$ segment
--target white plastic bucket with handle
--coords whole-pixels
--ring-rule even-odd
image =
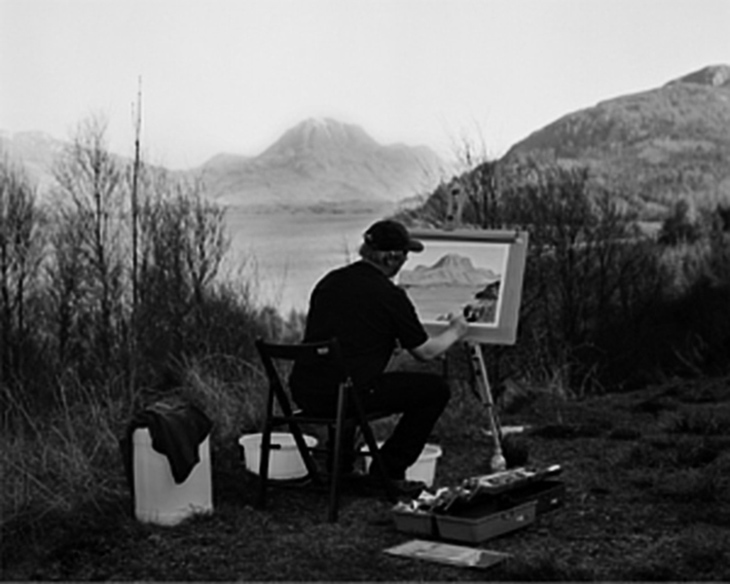
[[[271,436],[271,446],[268,475],[270,479],[279,480],[287,480],[306,476],[307,470],[291,433],[274,432]],[[247,470],[258,475],[260,468],[260,457],[262,438],[262,433],[243,435],[239,440]],[[318,441],[314,436],[304,435],[305,442],[309,448],[316,446]]]
[[[426,444],[419,457],[415,463],[406,469],[405,479],[412,481],[419,481],[425,483],[428,487],[432,486],[434,481],[437,461],[442,454],[442,450],[440,446],[435,444]],[[372,458],[367,456],[365,464],[366,472],[369,468]],[[367,452],[367,445],[363,445],[360,451]],[[380,447],[383,443],[379,441],[378,446]]]

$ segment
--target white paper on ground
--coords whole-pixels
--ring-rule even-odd
[[[486,568],[496,564],[508,558],[510,554],[458,545],[422,540],[412,540],[405,543],[386,549],[385,552],[394,555],[426,560],[463,567],[480,568]]]

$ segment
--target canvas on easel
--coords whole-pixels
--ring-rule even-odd
[[[446,328],[450,314],[464,313],[470,322],[466,341],[488,344],[515,344],[528,239],[527,232],[500,230],[462,230],[433,230],[411,231],[412,237],[423,241],[424,249],[421,253],[411,254],[399,274],[397,282],[408,294],[415,306],[420,319],[429,334],[438,334]]]

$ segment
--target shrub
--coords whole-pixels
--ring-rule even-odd
[[[730,435],[730,409],[726,407],[716,405],[712,408],[692,409],[684,409],[665,419],[663,425],[664,431],[671,433],[686,433],[704,436],[709,436]]]
[[[728,502],[728,489],[730,485],[728,474],[730,467],[727,458],[715,460],[710,464],[685,468],[677,468],[661,473],[655,477],[652,487],[652,491],[655,495],[681,501],[693,501],[697,503],[712,503],[724,501]]]
[[[691,243],[697,240],[700,236],[699,228],[696,223],[691,220],[689,216],[690,207],[686,201],[681,200],[674,204],[671,214],[664,219],[658,237],[659,243],[670,245],[676,245],[682,243]]]
[[[721,374],[727,370],[730,338],[730,247],[723,208],[708,216],[690,220],[688,205],[677,204],[657,242],[640,230],[635,213],[620,202],[632,198],[618,192],[608,192],[589,180],[589,170],[581,167],[564,167],[552,162],[522,161],[515,163],[485,162],[440,187],[419,208],[400,213],[398,218],[414,224],[441,227],[449,226],[449,214],[458,216],[465,225],[478,228],[517,228],[529,231],[530,241],[524,281],[517,346],[494,350],[490,364],[500,378],[517,377],[547,386],[558,378],[566,396],[573,397],[609,390],[628,390],[675,375]],[[462,199],[461,205],[454,205],[454,192]]]

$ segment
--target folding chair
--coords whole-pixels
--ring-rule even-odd
[[[260,458],[258,503],[261,508],[265,507],[267,489],[271,482],[268,475],[271,446],[271,435],[275,427],[288,426],[308,473],[308,477],[317,485],[323,485],[322,474],[311,453],[317,449],[306,445],[301,425],[326,426],[328,433],[327,456],[332,462],[332,470],[329,479],[329,500],[328,521],[333,522],[337,521],[342,474],[343,442],[346,427],[351,424],[359,427],[369,452],[356,452],[356,456],[372,456],[372,467],[376,470],[389,501],[397,501],[395,487],[387,475],[387,471],[371,428],[369,422],[391,414],[382,412],[366,414],[351,379],[346,373],[338,341],[334,339],[324,342],[293,344],[279,344],[267,342],[259,338],[256,344],[269,384]],[[333,416],[311,415],[293,407],[287,382],[282,381],[288,373],[283,368],[298,360],[304,360],[336,368],[342,372],[343,381],[339,385],[336,412]]]

